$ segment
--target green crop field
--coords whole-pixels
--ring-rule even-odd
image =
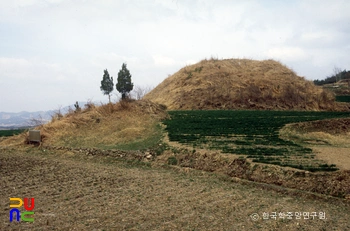
[[[279,138],[279,130],[285,125],[291,123],[342,117],[350,117],[349,112],[308,112],[286,111],[244,111],[222,110],[215,110],[211,111],[169,111],[171,119],[165,121],[166,129],[169,135],[169,140],[200,148],[213,149],[219,150],[224,153],[231,153],[245,156],[256,162],[266,163],[292,167],[312,171],[332,171],[337,170],[336,165],[328,165],[323,161],[315,159],[311,149],[292,142]]]
[[[336,96],[336,101],[341,102],[350,102],[350,95],[339,95],[341,96]]]
[[[21,133],[26,130],[24,129],[15,129],[13,130],[0,130],[0,137],[6,137],[16,135]]]

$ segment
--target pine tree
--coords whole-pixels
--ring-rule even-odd
[[[101,82],[101,86],[100,88],[104,95],[108,95],[109,99],[109,102],[111,102],[110,100],[111,92],[113,91],[114,85],[113,81],[113,77],[110,77],[108,72],[107,69],[103,71],[105,72],[104,73],[103,78]]]
[[[133,84],[131,81],[131,75],[128,69],[127,68],[125,63],[122,64],[122,68],[118,73],[118,78],[116,86],[116,88],[122,95],[122,100],[126,99],[126,94],[130,92],[133,88],[134,85]]]

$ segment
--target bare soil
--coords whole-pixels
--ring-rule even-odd
[[[336,164],[337,167],[342,170],[350,170],[350,118],[339,118],[337,119],[331,119],[314,121],[289,124],[280,130],[280,134],[285,138],[302,144],[312,148],[317,158],[325,161],[329,164]]]
[[[343,135],[350,134],[350,118],[340,118],[336,119],[319,120],[315,121],[305,122],[296,123],[291,125],[292,128],[301,132],[324,132],[328,133],[332,135]]]
[[[148,163],[122,160],[111,157],[95,156],[87,156],[80,153],[64,150],[52,150],[33,148],[1,148],[0,153],[0,199],[0,230],[350,230],[349,217],[350,205],[342,200],[334,198],[311,197],[307,192],[297,191],[291,193],[286,189],[240,180],[230,177],[195,170],[183,171],[183,168],[165,166],[151,167]],[[9,222],[9,197],[35,197],[35,223],[19,222]],[[272,214],[274,212],[318,212],[326,212],[326,219],[303,219],[306,217],[288,219],[276,218],[262,219],[264,213]],[[258,217],[257,221],[252,220]]]
[[[350,148],[335,147],[323,146],[314,146],[312,148],[316,154],[316,158],[319,159],[326,161],[329,164],[335,164],[339,169],[344,170],[350,170]]]

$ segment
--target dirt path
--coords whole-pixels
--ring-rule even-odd
[[[325,146],[312,146],[314,147],[310,147],[315,151],[316,155],[316,158],[319,159],[326,161],[329,164],[336,164],[337,167],[342,170],[350,170],[350,148],[335,147]]]
[[[166,168],[151,168],[144,164],[136,164],[105,157],[92,157],[80,156],[71,152],[27,149],[15,150],[0,150],[0,183],[1,187],[0,196],[0,230],[332,230],[350,230],[349,218],[350,206],[335,198],[331,203],[324,200],[316,200],[301,196],[295,197],[257,187],[252,184],[243,184],[232,181],[228,178],[204,172],[194,171],[187,173]],[[9,222],[9,197],[35,197],[35,223],[23,222]],[[303,219],[306,217],[288,219],[276,218],[262,219],[263,213],[271,214],[275,212],[318,212],[326,212],[326,219]],[[257,216],[261,217],[256,221],[251,220]],[[249,215],[257,213],[253,217]]]

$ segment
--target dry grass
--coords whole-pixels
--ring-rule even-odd
[[[52,121],[36,128],[41,130],[42,140],[45,145],[79,147],[89,147],[112,148],[121,144],[145,140],[159,132],[157,129],[157,125],[160,120],[166,118],[167,114],[164,107],[158,105],[146,100],[141,100],[137,101],[124,101],[114,104],[108,104],[99,106],[91,105],[85,109],[77,112],[72,111],[64,116],[53,116]],[[26,133],[22,135],[6,140],[1,143],[3,145],[17,144],[22,143],[25,139]]]
[[[350,118],[343,118],[339,119],[333,119],[289,124],[284,127],[280,130],[280,137],[287,140],[292,140],[305,146],[306,145],[313,149],[314,153],[316,153],[316,158],[324,161],[329,164],[336,164],[336,166],[342,170],[350,170]]]
[[[233,158],[227,155],[223,155],[219,153],[206,152],[192,152],[184,150],[175,154],[170,151],[165,151],[162,156],[157,157],[156,162],[163,164],[167,164],[170,157],[172,160],[176,157],[176,165],[182,168],[189,169],[194,169],[222,174],[232,177],[273,185],[278,185],[287,188],[291,188],[309,192],[315,192],[321,194],[334,196],[344,198],[350,197],[350,168],[343,168],[343,170],[334,172],[329,172],[311,173],[307,171],[299,170],[292,168],[276,166],[276,165],[253,163],[243,158]]]
[[[336,94],[337,95],[350,95],[350,80],[348,79],[346,80],[341,80],[336,83],[331,84],[327,84],[323,85],[323,89],[324,88]]]
[[[204,60],[196,64],[184,67],[176,73],[166,79],[143,98],[165,105],[171,110],[184,109],[235,109],[239,108],[254,109],[301,110],[348,110],[347,106],[342,105],[335,103],[333,94],[324,90],[320,87],[316,87],[312,82],[296,75],[295,72],[278,62],[273,60],[268,60],[260,61],[245,59],[230,59],[222,60],[213,59],[209,60]]]
[[[95,157],[89,158],[75,154],[59,151],[27,149],[0,151],[0,163],[4,163],[0,169],[2,190],[0,190],[1,204],[0,217],[2,221],[0,225],[0,230],[349,230],[349,205],[338,199],[316,199],[303,192],[294,195],[281,187],[274,187],[198,171],[189,171],[185,173],[182,169],[172,168],[150,168],[139,165],[132,165],[106,157]],[[35,197],[35,219],[34,223],[8,221],[9,204],[8,197]],[[277,216],[276,220],[270,218],[266,220],[262,219],[263,213],[274,212],[318,212],[326,212],[326,221],[317,217],[313,219],[282,219]],[[254,222],[250,216],[256,212],[261,218]],[[26,169],[16,173],[16,177],[12,174],[13,169]]]
[[[341,119],[335,119],[323,120],[290,124],[287,125],[280,130],[280,136],[285,139],[292,140],[300,143],[315,144],[323,144],[341,147],[350,147],[350,118],[343,118]]]
[[[45,137],[44,142],[54,145],[62,146],[89,147],[114,146],[125,143],[145,139],[151,136],[156,132],[155,127],[159,120],[166,117],[166,112],[157,105],[147,101],[133,101],[131,102],[123,101],[116,104],[109,104],[91,108],[78,113],[73,113],[58,121],[53,122],[43,126],[42,130]]]

